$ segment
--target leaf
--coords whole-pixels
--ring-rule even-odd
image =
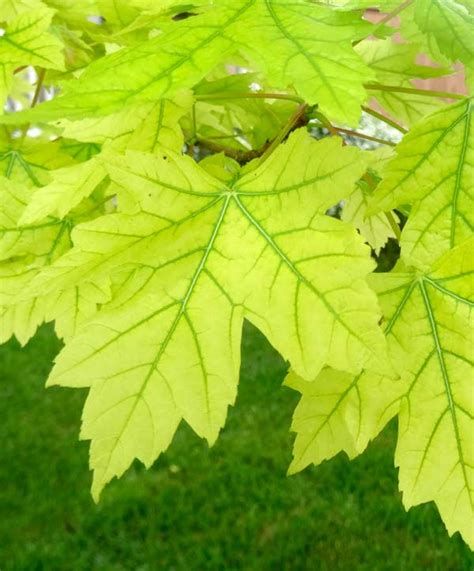
[[[474,403],[472,393],[472,339],[473,277],[474,273],[472,253],[474,243],[472,239],[446,254],[423,276],[418,272],[404,275],[390,274],[373,276],[382,304],[394,308],[389,346],[393,361],[398,364],[406,387],[399,415],[399,436],[396,453],[396,464],[400,467],[399,480],[406,508],[431,500],[435,501],[449,533],[460,531],[466,542],[473,548],[474,486],[473,481],[474,459],[473,433]]]
[[[359,44],[356,49],[366,63],[375,71],[377,80],[381,84],[403,87],[413,87],[411,80],[417,78],[426,79],[439,77],[453,72],[449,68],[420,65],[416,63],[416,58],[419,53],[419,48],[417,44],[403,43],[405,44],[394,43],[390,37],[386,40],[368,40]],[[381,106],[391,115],[407,125],[411,125],[426,115],[435,111],[440,107],[442,101],[429,95],[424,95],[408,93],[398,93],[386,91],[374,91],[374,96]]]
[[[13,19],[19,16],[20,14],[41,8],[44,8],[44,4],[39,0],[0,0],[0,22],[8,22]]]
[[[110,297],[109,285],[105,282],[99,285],[87,283],[53,295],[40,295],[18,301],[18,294],[27,288],[30,281],[41,272],[41,259],[34,264],[25,264],[23,260],[0,265],[0,344],[15,336],[23,346],[35,335],[38,326],[44,322],[55,321],[55,330],[58,336],[63,339],[70,339],[85,321],[93,316],[99,305],[109,301]]]
[[[344,450],[351,459],[363,452],[369,443],[398,411],[398,401],[403,386],[399,380],[393,380],[365,372],[355,376],[330,368],[325,368],[316,379],[309,382],[290,372],[285,381],[285,385],[301,393],[301,398],[294,412],[291,430],[297,433],[293,449],[293,459],[288,472],[293,475],[311,464],[319,464]],[[389,401],[393,401],[393,406],[386,406]]]
[[[102,184],[107,184],[107,173],[103,165],[104,153],[122,151],[126,148],[140,150],[154,151],[159,147],[167,147],[179,151],[184,143],[181,130],[177,122],[191,104],[192,99],[186,94],[175,102],[162,101],[157,104],[144,105],[140,109],[132,108],[133,114],[126,110],[105,118],[70,122],[65,125],[65,135],[79,140],[103,143],[104,152],[81,163],[54,170],[51,174],[50,182],[34,193],[21,218],[20,224],[31,224],[51,215],[62,218],[77,206],[85,198],[91,195],[94,190]]]
[[[4,343],[14,335],[23,346],[35,333],[37,328],[44,320],[46,304],[44,299],[36,298],[16,302],[16,296],[37,274],[38,270],[35,266],[28,268],[22,260],[14,262],[0,264],[0,343]]]
[[[291,474],[312,463],[319,463],[343,450],[351,457],[362,452],[370,439],[375,437],[389,419],[399,410],[399,431],[396,458],[405,508],[434,500],[450,534],[460,531],[466,541],[473,547],[474,486],[473,481],[474,459],[473,433],[474,401],[472,393],[472,320],[474,273],[472,250],[474,243],[473,238],[443,256],[427,272],[401,267],[389,274],[373,274],[369,281],[378,294],[384,312],[389,353],[401,379],[393,381],[364,371],[356,377],[335,370],[325,369],[314,382],[305,382],[291,374],[285,383],[303,394],[295,412],[291,428],[297,432]]]
[[[282,0],[234,0],[224,4],[208,6],[200,10],[200,14],[184,20],[167,24],[160,35],[149,40],[119,51],[91,64],[78,80],[65,85],[64,95],[54,101],[38,106],[35,110],[13,118],[13,122],[28,120],[48,120],[65,117],[74,118],[111,114],[127,104],[164,98],[172,99],[178,91],[192,87],[214,68],[240,50],[252,64],[266,72],[270,81],[283,86],[292,85],[310,103],[318,103],[329,116],[348,123],[356,124],[360,115],[360,104],[367,98],[362,83],[372,78],[372,74],[352,48],[351,42],[369,33],[371,26],[360,19],[360,15],[335,11],[299,0],[290,5]]]
[[[397,238],[391,225],[385,213],[383,212],[369,216],[367,213],[369,205],[369,201],[373,195],[373,193],[367,183],[363,181],[359,181],[355,190],[345,202],[341,215],[341,219],[345,221],[350,222],[358,229],[367,242],[374,250],[377,255],[390,238]],[[397,215],[392,213],[395,223],[399,222]]]
[[[88,213],[76,209],[71,218],[61,220],[51,217],[40,217],[33,223],[22,223],[26,207],[32,203],[31,197],[43,190],[33,186],[0,177],[0,262],[0,323],[0,342],[4,342],[14,334],[23,345],[33,336],[37,328],[43,321],[56,320],[56,332],[62,337],[70,336],[83,321],[95,312],[99,303],[103,303],[111,297],[107,293],[107,281],[93,285],[86,282],[79,287],[47,295],[41,292],[28,296],[26,292],[32,280],[38,277],[44,269],[70,248],[70,232],[74,222],[74,216],[78,219],[90,218],[96,207]],[[20,168],[31,168],[20,153],[11,155],[15,161],[20,160]],[[12,174],[13,163],[9,162],[8,174]]]
[[[118,194],[119,207],[133,214],[110,215],[78,228],[74,234],[75,248],[52,267],[49,276],[33,285],[45,292],[77,283],[86,274],[91,281],[125,268],[135,268],[107,306],[68,343],[57,360],[48,384],[92,387],[84,415],[83,437],[92,439],[91,464],[95,471],[93,490],[96,499],[104,485],[127,468],[136,456],[149,466],[167,446],[181,418],[212,444],[224,422],[228,405],[234,403],[240,362],[240,337],[243,317],[253,321],[300,374],[312,377],[328,362],[355,372],[365,365],[385,370],[383,337],[377,326],[378,312],[375,300],[363,279],[373,266],[367,249],[349,226],[323,215],[327,208],[341,198],[365,169],[360,152],[353,148],[342,148],[337,140],[314,141],[301,130],[259,167],[245,171],[227,185],[205,173],[188,158],[171,153],[155,156],[129,152],[124,159],[110,160],[109,175],[125,191]]]
[[[51,22],[53,12],[44,6],[25,11],[28,6],[37,6],[34,2],[24,4],[20,2],[18,6],[18,15],[9,22],[3,35],[0,35],[0,116],[3,111],[4,103],[13,87],[13,72],[17,66],[37,65],[45,68],[64,69],[62,50],[62,44],[56,37],[47,32]],[[5,19],[13,15],[13,11],[7,6]],[[2,7],[0,4],[0,15]]]
[[[49,171],[69,165],[74,162],[72,158],[64,153],[60,142],[30,141],[26,140],[18,145],[18,141],[10,141],[4,145],[0,144],[0,175],[17,183],[30,187],[38,187],[48,183],[50,179]]]
[[[354,192],[344,200],[344,204],[341,213],[341,219],[352,223],[359,231],[378,256],[382,247],[386,244],[389,238],[398,238],[385,212],[369,215],[369,207],[378,183],[381,179],[379,173],[383,171],[388,161],[395,155],[392,148],[381,147],[366,153],[366,158],[369,164],[369,169],[362,179],[358,181]],[[390,214],[393,218],[393,223],[398,224],[399,218],[393,210]]]
[[[69,243],[64,233],[65,225],[59,221],[50,220],[34,225],[18,227],[17,222],[33,190],[0,177],[0,260],[4,263],[0,264],[0,319],[1,323],[0,334],[0,342],[4,342],[14,334],[23,345],[34,335],[37,326],[44,321],[45,305],[44,300],[25,299],[18,302],[16,298],[37,274],[41,266],[59,253],[63,252]]]
[[[18,221],[32,193],[31,189],[26,188],[6,179],[0,178],[0,260],[8,259],[26,255],[35,256],[43,256],[50,255],[51,249],[62,232],[63,223],[56,219],[50,219],[38,224],[19,226]]]
[[[54,12],[46,8],[40,8],[22,14],[10,22],[4,35],[0,37],[0,65],[8,70],[20,65],[37,65],[42,67],[63,70],[64,66],[61,41],[47,31],[51,23]]]
[[[56,17],[65,23],[69,28],[80,30],[86,30],[89,32],[93,31],[98,25],[91,23],[88,17],[101,15],[96,0],[44,0],[46,4],[56,12]]]
[[[21,217],[19,223],[23,225],[36,223],[47,217],[52,215],[62,218],[80,203],[82,199],[90,195],[106,176],[106,172],[99,159],[93,158],[86,162],[56,170],[52,173],[53,181],[38,190],[33,195]]]
[[[377,189],[369,214],[389,209],[402,204],[415,204],[405,229],[401,243],[405,258],[422,267],[429,267],[430,263],[442,253],[470,237],[474,228],[474,209],[472,189],[474,154],[471,131],[472,100],[465,100],[434,113],[416,125],[396,148],[397,155],[383,172],[384,179]]]
[[[111,297],[109,282],[106,280],[98,284],[84,283],[77,287],[62,292],[55,298],[45,296],[46,306],[44,321],[54,321],[56,334],[61,338],[67,340],[73,337],[84,323],[94,315],[98,311],[98,306],[104,304],[109,301]]]
[[[122,110],[108,116],[104,117],[71,121],[66,120],[58,122],[58,126],[63,128],[63,137],[85,142],[92,142],[107,146],[108,150],[119,152],[129,149],[153,152],[159,147],[163,147],[180,152],[184,144],[183,136],[179,123],[180,119],[190,110],[193,104],[193,99],[189,92],[177,93],[173,101],[163,100],[156,103],[149,103],[129,106]]]
[[[446,56],[453,60],[459,60],[472,69],[474,58],[474,46],[472,40],[472,32],[474,28],[474,16],[470,10],[459,2],[454,0],[419,0],[415,7],[415,20],[422,31],[426,34],[429,44],[436,43],[436,47]]]

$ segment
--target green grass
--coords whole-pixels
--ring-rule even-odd
[[[401,505],[393,462],[395,426],[389,426],[362,457],[350,462],[342,456],[290,478],[284,474],[290,460],[292,437],[288,430],[297,395],[280,386],[285,372],[285,365],[257,332],[247,327],[244,338],[243,362],[239,399],[217,444],[211,450],[183,425],[170,449],[148,472],[135,464],[120,481],[114,481],[105,491],[100,505],[95,505],[89,496],[90,474],[87,467],[87,443],[77,441],[84,391],[42,388],[59,344],[47,327],[23,350],[14,341],[0,349],[0,571],[175,570],[414,570],[472,571],[474,563],[469,551],[458,536],[449,539],[433,505],[425,505],[405,513]]]

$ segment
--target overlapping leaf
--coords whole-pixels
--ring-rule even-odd
[[[308,382],[291,371],[285,380],[285,385],[301,393],[301,398],[295,410],[291,429],[297,433],[293,449],[293,459],[289,469],[290,474],[298,472],[311,464],[319,464],[343,451],[352,459],[363,452],[369,443],[382,429],[389,420],[398,412],[399,402],[404,386],[400,381],[369,373],[365,371],[355,376],[335,369],[325,368],[316,379]]]
[[[34,300],[26,300],[15,304],[15,298],[37,273],[39,267],[67,249],[69,243],[67,237],[64,233],[65,225],[59,221],[49,220],[35,225],[18,227],[17,222],[33,190],[0,177],[0,258],[2,262],[0,280],[0,314],[1,320],[0,341],[4,341],[14,334],[24,343],[34,334],[37,326],[44,320],[45,302],[39,303]]]
[[[383,338],[377,326],[377,305],[362,277],[372,268],[368,250],[350,227],[323,214],[327,208],[352,190],[350,182],[358,179],[365,167],[357,149],[340,149],[337,141],[316,142],[301,131],[261,166],[226,184],[207,175],[188,158],[168,153],[157,157],[129,152],[127,158],[109,162],[110,177],[124,190],[118,194],[119,205],[135,215],[117,213],[76,229],[74,250],[52,266],[49,280],[36,283],[42,290],[78,282],[84,274],[92,280],[127,266],[133,268],[113,299],[63,350],[53,371],[49,384],[92,387],[85,411],[83,436],[93,440],[91,462],[95,472],[93,491],[96,496],[113,475],[120,475],[136,456],[149,466],[168,444],[181,417],[198,433],[213,442],[224,422],[227,406],[235,400],[239,363],[239,346],[243,316],[253,321],[301,375],[313,376],[326,362],[356,372],[363,366],[385,369]]]
[[[102,152],[81,163],[71,165],[54,171],[48,184],[39,189],[32,197],[20,220],[20,224],[30,224],[51,215],[62,218],[72,210],[85,198],[89,197],[99,186],[108,184],[108,177],[103,162],[104,154],[117,152],[129,149],[153,151],[160,147],[164,147],[178,151],[183,147],[183,135],[178,121],[191,105],[192,99],[189,94],[181,94],[175,103],[163,100],[158,103],[132,107],[104,118],[69,122],[65,122],[64,135],[80,141],[102,143]],[[108,189],[108,194],[114,193]]]
[[[0,22],[8,22],[14,19],[21,14],[27,12],[41,8],[44,8],[45,6],[41,0],[0,0]]]
[[[376,73],[377,81],[381,84],[408,88],[413,87],[411,80],[417,78],[424,79],[440,77],[452,71],[448,68],[421,65],[416,63],[416,59],[420,51],[416,43],[396,43],[390,38],[386,40],[367,40],[358,45],[356,49],[363,59]],[[374,91],[373,94],[381,106],[392,116],[409,126],[428,114],[436,110],[442,104],[441,100],[434,98],[429,94],[425,95],[416,93],[402,93],[387,91]]]
[[[397,147],[397,155],[388,165],[384,173],[384,179],[377,190],[371,212],[389,209],[402,204],[414,204],[402,241],[405,256],[427,266],[441,253],[470,237],[474,228],[474,199],[472,182],[474,175],[474,149],[471,125],[472,111],[472,100],[466,100],[436,112],[417,124]]]
[[[49,180],[49,167],[60,167],[71,162],[71,158],[61,153],[60,147],[57,143],[27,145],[23,148],[10,147],[0,157],[0,170],[7,178],[0,177],[0,258],[2,262],[0,269],[0,342],[4,342],[14,334],[23,345],[29,340],[43,321],[56,320],[56,332],[64,338],[73,334],[79,324],[92,314],[100,303],[104,303],[109,297],[106,280],[96,284],[83,284],[79,287],[61,291],[48,296],[39,291],[36,295],[22,297],[22,293],[29,287],[31,281],[70,247],[70,232],[74,222],[73,218],[63,220],[48,216],[39,216],[33,221],[21,221],[28,206],[34,202],[33,196],[41,192],[40,184]],[[95,202],[91,202],[75,215],[82,221],[100,210]]]
[[[415,21],[426,36],[430,50],[436,54],[438,50],[453,61],[459,60],[465,64],[468,69],[471,82],[474,69],[474,44],[472,37],[474,26],[474,6],[468,3],[464,4],[455,0],[418,0],[415,6]]]
[[[434,499],[449,532],[460,531],[469,545],[474,546],[472,523],[474,515],[474,448],[472,436],[474,428],[474,401],[472,391],[472,337],[474,297],[474,271],[472,253],[474,242],[470,240],[446,254],[426,273],[415,270],[373,275],[370,282],[378,293],[387,322],[386,331],[391,356],[401,378],[395,381],[365,372],[355,377],[333,370],[326,370],[314,381],[309,383],[291,376],[287,383],[303,394],[295,413],[293,427],[297,434],[291,471],[300,470],[312,462],[318,463],[344,449],[351,457],[363,451],[369,441],[399,409],[399,434],[396,461],[400,468],[400,488],[403,492],[406,508]]]
[[[16,67],[30,65],[37,65],[43,68],[64,69],[64,57],[62,53],[62,44],[59,39],[47,31],[50,25],[54,12],[44,7],[22,13],[17,17],[10,21],[5,32],[0,38],[0,108],[2,107],[12,85],[12,74]]]
[[[162,33],[156,37],[120,51],[90,65],[78,81],[66,86],[64,95],[55,101],[39,107],[30,117],[45,120],[62,117],[77,118],[111,113],[132,102],[171,98],[179,90],[193,86],[218,64],[224,61],[238,51],[242,52],[252,64],[265,71],[270,82],[284,86],[292,85],[310,103],[318,103],[331,116],[348,123],[357,123],[360,113],[360,103],[367,99],[362,83],[371,78],[372,74],[352,48],[351,42],[369,33],[371,26],[360,19],[360,15],[335,11],[301,0],[290,5],[280,0],[234,0],[229,2],[201,7],[200,14],[182,21],[166,25]]]
[[[382,212],[369,215],[369,206],[374,195],[374,191],[380,179],[377,173],[381,172],[393,155],[393,150],[389,148],[380,148],[367,155],[370,162],[370,171],[357,183],[355,191],[345,200],[341,215],[341,219],[352,223],[374,250],[377,255],[390,238],[397,238],[394,226],[399,221],[397,215],[393,212],[388,213]]]

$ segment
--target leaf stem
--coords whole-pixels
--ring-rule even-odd
[[[363,86],[369,90],[382,91],[398,93],[409,93],[415,95],[420,95],[443,98],[452,99],[462,100],[467,99],[465,95],[458,93],[449,92],[432,90],[428,90],[405,87],[387,85],[372,83],[368,83]]]
[[[401,133],[406,134],[408,130],[391,119],[371,108],[366,106],[362,106],[363,111],[382,121],[401,132]]]
[[[400,228],[395,219],[392,212],[391,211],[387,211],[386,210],[385,215],[394,233],[398,241],[400,241],[401,237],[401,232]]]
[[[200,95],[195,96],[197,101],[223,100],[232,99],[273,99],[277,100],[278,99],[292,101],[302,104],[304,100],[296,95],[278,93],[258,92],[231,92],[227,93],[220,93]]]
[[[31,104],[31,108],[35,107],[39,101],[46,73],[46,69],[40,68],[37,72],[37,81],[35,90]],[[27,135],[29,129],[32,123],[28,123],[23,126],[23,133],[21,139],[20,145],[22,145]]]
[[[391,141],[390,141],[362,133],[352,130],[336,127],[321,113],[317,111],[313,111],[312,113],[314,117],[320,121],[322,126],[326,128],[332,135],[337,136],[342,133],[351,136],[383,144],[393,146],[397,145]]]
[[[322,113],[318,111],[313,111],[313,113],[314,117],[318,119],[327,130],[333,135],[337,136],[338,134],[338,129],[332,125],[332,124],[326,116]]]
[[[291,116],[278,135],[265,150],[261,157],[260,164],[262,164],[273,152],[286,138],[290,133],[294,129],[303,124],[307,124],[307,121],[303,121],[306,115],[309,106],[305,103],[299,105],[295,113]]]
[[[371,31],[370,35],[375,35],[377,31],[387,23],[397,16],[412,4],[414,0],[407,0],[401,4],[389,13],[384,16],[379,22],[377,22]],[[354,46],[358,44],[366,38],[361,39],[356,41],[351,44]]]
[[[377,31],[387,23],[389,22],[412,4],[414,0],[407,0],[402,3],[397,7],[381,19],[375,26],[372,32],[372,34]]]
[[[46,69],[42,68],[38,71],[37,83],[34,95],[32,100],[31,107],[32,108],[34,108],[37,104],[39,100],[45,77],[46,73]]]
[[[382,144],[391,146],[395,147],[397,145],[394,142],[369,135],[352,130],[341,128],[335,128],[338,133],[342,133],[351,136],[375,142]]]

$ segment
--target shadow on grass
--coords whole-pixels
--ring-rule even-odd
[[[406,514],[401,505],[393,462],[395,425],[389,426],[364,455],[350,463],[344,455],[288,479],[285,474],[291,455],[292,436],[288,431],[297,395],[281,386],[286,366],[257,331],[247,325],[244,338],[242,375],[237,406],[230,410],[228,422],[217,443],[211,450],[183,424],[170,448],[148,472],[136,463],[120,481],[114,481],[105,491],[100,505],[94,505],[89,495],[90,475],[87,468],[87,443],[77,441],[84,391],[41,388],[60,345],[46,326],[24,350],[13,341],[0,349],[0,570],[30,571],[149,570],[414,570],[472,571],[474,558],[458,536],[449,539],[433,505],[424,505]]]

